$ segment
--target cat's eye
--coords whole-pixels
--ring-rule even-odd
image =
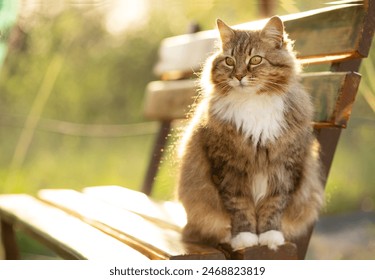
[[[254,56],[250,59],[250,64],[253,65],[257,65],[261,63],[262,61],[262,57],[260,56],[256,56],[258,55]]]
[[[233,59],[230,57],[226,57],[225,59],[225,63],[229,66],[234,66],[235,63],[234,59]]]

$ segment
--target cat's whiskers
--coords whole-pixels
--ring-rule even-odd
[[[216,85],[220,90],[222,94],[226,95],[233,89],[232,86],[229,85],[227,81],[223,81],[216,84]]]
[[[286,92],[288,90],[288,86],[286,85],[280,84],[270,81],[260,79],[257,77],[251,77],[248,81],[247,87],[253,87],[251,88],[259,87],[260,91],[270,92],[278,94],[282,94]]]
[[[287,92],[288,90],[288,86],[286,85],[281,84],[270,81],[263,81],[263,87],[262,87],[264,91],[274,92],[275,93],[279,94],[283,94]]]

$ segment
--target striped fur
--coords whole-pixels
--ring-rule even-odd
[[[309,97],[300,84],[298,76],[299,68],[291,47],[292,43],[284,32],[282,21],[277,17],[273,17],[262,30],[250,31],[234,30],[221,21],[217,21],[221,42],[221,49],[208,59],[202,73],[201,81],[203,97],[181,141],[180,153],[179,198],[186,209],[188,222],[184,230],[184,239],[188,241],[215,244],[222,242],[230,243],[235,250],[259,244],[268,245],[271,249],[275,249],[286,240],[293,240],[303,234],[316,219],[323,202],[323,189],[320,177],[320,166],[316,141],[313,136],[311,127],[312,107]]]

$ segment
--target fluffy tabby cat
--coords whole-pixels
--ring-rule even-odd
[[[308,96],[299,82],[299,69],[290,41],[284,31],[284,26],[280,18],[276,16],[270,19],[262,30],[248,31],[232,29],[220,20],[216,20],[221,40],[221,49],[207,61],[202,74],[202,99],[196,109],[190,124],[183,137],[180,152],[181,163],[178,194],[186,210],[188,222],[183,232],[184,240],[192,242],[202,242],[212,244],[229,243],[234,250],[257,245],[265,245],[274,250],[286,240],[293,240],[304,233],[311,224],[316,220],[323,201],[323,188],[320,177],[320,167],[316,141],[313,136],[311,124],[312,116],[312,106]]]

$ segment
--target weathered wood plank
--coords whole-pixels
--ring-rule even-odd
[[[143,109],[145,117],[152,120],[168,120],[181,119],[185,117],[189,110],[189,107],[193,104],[197,94],[196,80],[182,80],[180,81],[157,81],[149,83],[147,87],[144,102],[144,107]]]
[[[89,187],[84,189],[83,192],[96,197],[96,198],[138,214],[145,218],[164,223],[169,223],[165,226],[182,228],[186,223],[186,215],[182,205],[176,202],[170,202],[156,201],[145,195],[139,192],[118,186],[99,186],[97,187]],[[264,246],[257,246],[233,252],[229,246],[221,246],[221,249],[226,252],[228,258],[235,259],[297,259],[297,250],[295,245],[291,243],[288,243],[279,247],[277,251],[273,251]]]
[[[297,246],[293,243],[286,243],[283,245],[279,246],[276,251],[270,249],[266,246],[256,246],[237,251],[231,253],[231,258],[235,260],[293,260],[298,260],[297,250]]]
[[[366,11],[366,7],[361,4],[356,4],[352,5],[348,4],[331,11],[321,12],[317,13],[313,11],[303,14],[307,14],[297,19],[285,21],[285,29],[289,34],[291,39],[295,40],[295,49],[298,53],[298,57],[303,59],[324,56],[329,56],[351,54],[349,58],[358,57],[362,57],[368,55],[359,53],[358,49],[361,38],[361,32],[364,24],[363,17]],[[344,60],[348,59],[349,57],[344,57]]]
[[[88,187],[83,189],[83,193],[96,198],[117,207],[122,208],[137,214],[149,220],[154,221],[160,224],[165,224],[166,227],[169,227],[179,231],[185,226],[187,220],[185,211],[183,207],[180,203],[171,201],[159,201],[155,200],[141,192],[135,191],[119,186],[97,186],[93,187]]]
[[[71,190],[43,190],[39,192],[39,196],[42,200],[52,204],[78,217],[93,226],[113,236],[139,251],[152,259],[225,259],[224,255],[219,251],[207,246],[185,243],[181,241],[180,233],[173,229],[148,221],[137,215],[125,210],[106,203],[84,194]]]
[[[342,127],[346,127],[348,121],[350,117],[355,97],[357,93],[361,77],[360,74],[351,72],[323,72],[319,73],[306,73],[302,75],[302,83],[306,89],[311,95],[315,111],[314,120],[316,127],[326,124],[329,126]]]
[[[308,92],[311,94],[315,109],[314,122],[317,127],[322,126],[336,126],[345,127],[350,115],[355,96],[360,82],[360,74],[349,72],[321,72],[319,73],[306,73],[302,75],[302,83]],[[184,80],[182,81],[161,81],[153,82],[148,85],[144,106],[144,115],[150,119],[163,120],[168,120],[184,118],[192,105],[197,98],[196,80]]]
[[[295,47],[298,57],[302,63],[325,63],[335,61],[341,61],[359,57],[367,57],[369,49],[369,44],[363,44],[366,38],[362,36],[362,30],[368,23],[369,17],[364,21],[364,16],[368,11],[368,5],[359,1],[357,3],[338,5],[310,11],[280,17],[285,21],[286,30],[295,42]],[[200,70],[202,64],[205,60],[213,51],[218,35],[216,30],[209,30],[196,33],[177,36],[168,38],[162,41],[159,51],[159,60],[155,68],[155,73],[160,76],[164,74],[169,73],[168,79],[175,79],[190,73]],[[265,24],[266,20],[261,20],[238,25],[233,27],[241,29],[260,29]]]
[[[91,259],[106,260],[110,259],[123,260],[147,260],[148,258],[114,238],[70,215],[63,211],[42,202],[30,196],[21,194],[19,195],[0,195],[0,213],[3,220],[27,232],[46,245],[63,257],[69,259]]]

